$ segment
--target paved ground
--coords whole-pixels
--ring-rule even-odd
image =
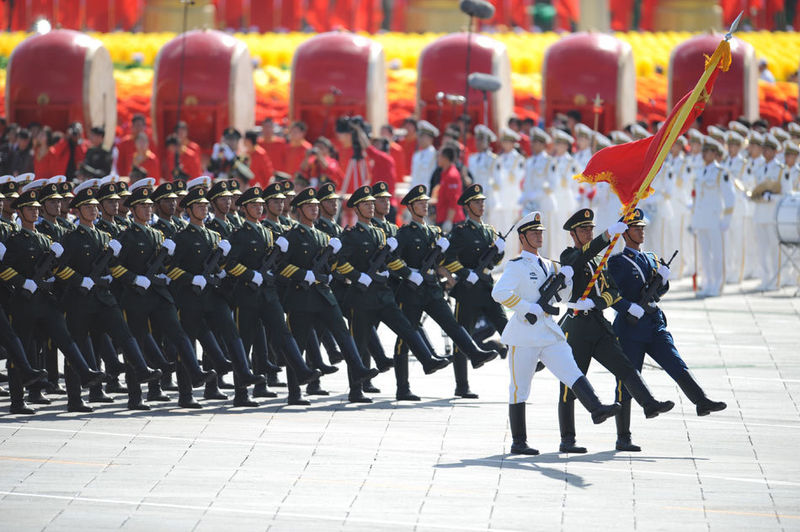
[[[728,410],[702,419],[661,370],[647,366],[644,375],[658,397],[677,401],[675,410],[652,421],[635,411],[634,440],[645,448],[642,453],[615,453],[613,421],[594,427],[585,413],[578,415],[579,441],[591,451],[581,456],[559,454],[556,412],[557,381],[546,371],[537,375],[528,409],[530,443],[543,451],[540,457],[511,457],[506,414],[507,365],[500,360],[473,374],[472,388],[481,394],[480,400],[452,400],[453,380],[449,371],[425,378],[417,364],[412,367],[412,387],[424,400],[418,405],[394,403],[392,377],[384,374],[375,381],[384,391],[373,405],[353,406],[339,393],[308,408],[283,406],[281,400],[271,400],[259,409],[230,409],[215,401],[199,412],[165,408],[148,413],[129,413],[112,404],[91,415],[66,414],[60,405],[31,418],[0,416],[0,530],[124,529],[129,530],[582,530],[800,530],[800,358],[800,302],[790,290],[768,295],[738,292],[715,299],[694,300],[685,282],[679,284],[664,304],[683,355],[712,398],[728,402]],[[614,381],[597,366],[588,375],[609,400]],[[325,385],[342,393],[345,379],[339,372]]]

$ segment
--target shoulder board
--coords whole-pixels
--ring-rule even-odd
[[[510,259],[510,262],[514,262],[522,260],[522,259],[521,255],[520,257],[515,257],[517,258]]]

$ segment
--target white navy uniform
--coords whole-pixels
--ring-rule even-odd
[[[551,158],[543,149],[541,152],[528,158],[525,163],[525,174],[519,203],[522,207],[523,214],[535,211],[541,212],[542,224],[546,227],[555,226],[555,217],[558,207],[552,186],[548,179],[549,168],[551,163]],[[554,256],[557,251],[554,245],[554,239],[546,239],[542,251],[546,256]]]
[[[485,209],[487,213],[491,211],[497,199],[499,192],[499,186],[494,179],[494,163],[497,157],[497,155],[488,149],[484,151],[471,154],[468,159],[468,167],[469,171],[472,176],[474,184],[480,184],[486,193]]]
[[[746,191],[752,190],[756,184],[757,176],[766,162],[762,154],[755,158],[748,157],[744,172],[742,176],[742,182]],[[743,217],[744,215],[744,238],[746,242],[753,242],[756,237],[756,230],[754,218],[755,214],[755,203],[747,200],[744,204]],[[757,277],[759,268],[758,259],[754,253],[745,253],[744,260],[744,279],[751,279]],[[749,246],[745,249],[749,249],[753,246]]]
[[[577,195],[578,184],[572,177],[578,173],[574,160],[570,154],[566,153],[559,156],[552,156],[548,179],[554,191],[556,203],[560,214],[566,217],[577,209],[577,203],[576,199]],[[553,244],[559,249],[563,249],[569,246],[571,241],[567,232],[558,232],[564,234],[551,235],[551,239],[554,240]],[[559,218],[554,226],[559,226],[565,221]]]
[[[525,157],[519,152],[513,149],[509,152],[498,154],[494,166],[494,181],[500,188],[494,207],[489,213],[489,223],[502,231],[507,231],[519,218],[518,200],[520,196],[525,173]],[[513,238],[507,242],[506,255],[511,256],[516,254],[519,248],[517,239]]]
[[[412,155],[411,172],[411,181],[409,189],[419,185],[423,185],[430,189],[431,178],[437,167],[437,151],[432,145],[417,151]]]
[[[729,156],[723,163],[725,169],[734,185],[735,200],[734,205],[734,213],[729,230],[725,234],[726,277],[725,282],[729,284],[737,284],[744,278],[744,253],[748,249],[746,237],[744,211],[748,202],[745,191],[735,187],[737,181],[743,185],[743,178],[748,164],[741,151],[734,157]]]
[[[778,273],[780,269],[780,252],[776,226],[776,210],[782,194],[774,194],[755,203],[754,219],[755,235],[755,252],[758,258],[758,276],[761,280],[760,290],[773,290],[778,288]],[[774,181],[783,184],[786,171],[785,166],[776,156],[769,161],[764,163],[756,173],[756,185],[769,181]]]
[[[510,373],[509,392],[509,404],[524,403],[529,396],[532,378],[539,360],[563,383],[571,387],[583,374],[578,368],[564,334],[552,316],[545,314],[539,317],[533,325],[524,316],[540,297],[539,288],[553,272],[558,272],[552,262],[535,254],[523,251],[520,256],[508,262],[503,273],[492,290],[492,298],[514,312],[501,334],[501,341],[509,346],[508,357]],[[570,277],[559,295],[566,300],[571,295],[572,283]]]
[[[733,184],[725,170],[718,162],[714,161],[703,168],[695,177],[695,195],[692,218],[692,226],[697,236],[699,259],[703,280],[702,284],[703,288],[697,295],[717,296],[721,293],[724,279],[724,254],[723,233],[729,226],[735,201]]]

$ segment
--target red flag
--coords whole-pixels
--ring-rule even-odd
[[[599,151],[591,158],[582,174],[575,176],[576,180],[590,183],[607,182],[625,206],[644,198],[652,193],[648,181],[645,189],[637,199],[637,194],[648,179],[654,177],[663,162],[663,156],[658,161],[660,153],[665,155],[670,146],[665,146],[671,132],[678,131],[672,139],[671,145],[677,137],[685,133],[703,111],[706,103],[710,97],[714,83],[720,70],[726,71],[730,64],[730,53],[728,48],[721,46],[712,58],[718,54],[723,55],[711,73],[701,91],[695,95],[695,91],[686,94],[673,109],[662,126],[654,136],[636,141],[605,148]],[[687,114],[685,107],[691,105]]]

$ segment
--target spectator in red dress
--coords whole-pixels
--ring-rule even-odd
[[[270,181],[274,173],[274,167],[265,149],[258,145],[259,132],[254,130],[246,131],[242,146],[244,155],[249,162],[249,168],[253,172],[254,176],[252,180],[248,185],[253,186],[265,187]]]
[[[456,150],[449,146],[445,146],[438,152],[438,163],[442,170],[439,185],[432,195],[437,198],[436,217],[436,222],[444,232],[449,232],[455,223],[465,220],[463,209],[456,203],[463,190],[461,175],[455,163]]]
[[[179,141],[176,135],[170,135],[166,141],[166,163],[168,170],[167,179],[172,180],[179,179],[190,179],[202,175],[202,168],[197,161],[196,154],[185,146],[181,146]],[[180,152],[178,166],[175,165],[175,153]]]
[[[184,148],[183,152],[187,157],[191,157],[195,159],[193,165],[196,165],[196,167],[203,168],[202,155],[202,149],[197,143],[189,139],[188,125],[183,120],[176,125],[175,133],[180,144]],[[196,177],[200,175],[200,173],[191,176]]]
[[[133,155],[136,150],[135,142],[137,137],[140,133],[146,133],[146,120],[144,115],[137,113],[132,117],[131,124],[131,132],[120,140],[117,146],[118,153],[116,165],[117,174],[124,176],[128,176],[131,172]]]
[[[149,139],[145,131],[140,131],[134,140],[134,146],[135,150],[131,157],[131,168],[128,175],[134,173],[134,168],[138,176],[145,177],[151,177],[156,179],[156,183],[160,183],[161,179],[161,173],[159,160],[156,154],[149,149]]]
[[[281,136],[276,134],[275,125],[272,118],[267,118],[262,122],[261,137],[258,142],[265,150],[271,161],[275,171],[281,171],[285,172],[286,164],[285,158],[286,154],[286,140]]]
[[[285,172],[292,175],[299,171],[307,151],[311,149],[312,145],[306,140],[305,136],[308,128],[304,122],[298,121],[291,125],[288,132],[288,145],[286,149],[286,167]]]

